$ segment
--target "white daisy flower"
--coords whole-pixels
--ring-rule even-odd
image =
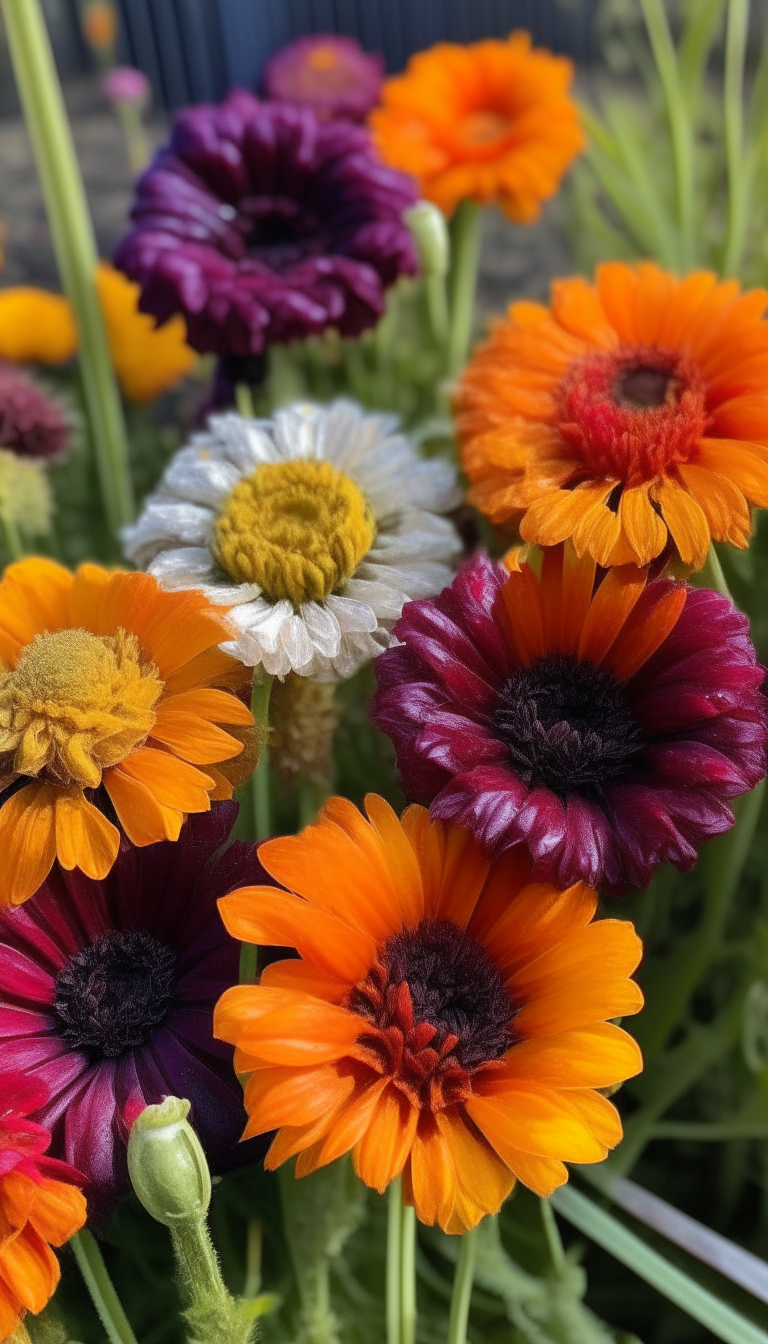
[[[235,637],[221,648],[247,664],[283,678],[291,671],[325,682],[349,677],[389,645],[392,629],[406,601],[432,595],[452,581],[451,563],[462,547],[452,522],[438,515],[456,506],[460,499],[454,471],[443,459],[420,460],[392,417],[368,414],[352,403],[340,401],[326,407],[301,403],[277,412],[271,420],[246,419],[234,413],[217,416],[170,463],[156,492],[147,499],[139,520],[122,534],[127,559],[151,572],[167,589],[200,588],[212,602],[231,605],[230,621]]]

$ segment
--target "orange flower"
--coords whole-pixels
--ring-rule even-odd
[[[617,262],[598,267],[594,285],[579,277],[553,283],[551,309],[530,302],[517,302],[468,364],[454,405],[473,502],[494,524],[517,522],[523,540],[547,547],[572,537],[578,555],[589,554],[601,565],[648,564],[672,541],[685,565],[701,568],[712,540],[747,547],[750,533],[750,506],[768,507],[768,322],[762,317],[768,302],[766,290],[740,292],[738,281],[718,283],[714,273],[695,272],[680,281],[651,262],[633,265]]]
[[[176,316],[158,328],[153,318],[139,311],[140,287],[107,262],[100,262],[97,274],[97,286],[107,331],[112,361],[123,393],[127,399],[138,402],[149,402],[173,386],[187,374],[198,358],[186,341],[186,328],[183,318]]]
[[[19,1327],[25,1312],[40,1313],[52,1296],[60,1278],[60,1266],[49,1246],[61,1246],[84,1225],[86,1214],[86,1199],[72,1182],[83,1179],[68,1165],[45,1156],[51,1136],[44,1127],[25,1118],[49,1099],[46,1085],[19,1072],[0,1073],[0,1292],[0,1340],[7,1340]]]
[[[622,1136],[615,1107],[594,1089],[612,1086],[641,1070],[641,1056],[633,1039],[605,1019],[639,1011],[643,995],[629,977],[640,959],[640,942],[627,920],[593,922],[597,895],[580,883],[565,891],[529,882],[527,864],[514,853],[491,866],[465,830],[429,821],[426,809],[412,805],[399,820],[383,799],[369,794],[366,819],[344,798],[331,799],[316,822],[300,835],[268,841],[258,851],[265,869],[289,891],[267,886],[243,888],[218,902],[225,924],[234,936],[250,942],[296,947],[301,959],[278,962],[264,970],[259,984],[231,988],[215,1009],[214,1034],[236,1045],[235,1067],[249,1076],[244,1097],[249,1118],[244,1137],[279,1129],[264,1163],[271,1170],[298,1153],[297,1176],[307,1174],[351,1150],[358,1177],[380,1192],[401,1172],[405,1197],[422,1221],[459,1233],[498,1209],[517,1179],[544,1196],[568,1179],[564,1161],[598,1163]]]
[[[521,223],[537,219],[543,202],[555,194],[566,169],[585,143],[574,102],[567,96],[573,73],[572,62],[542,49],[532,50],[528,32],[514,32],[507,41],[487,40],[465,46],[443,43],[412,57],[405,73],[385,82],[381,107],[371,114],[369,122],[382,157],[392,166],[407,171],[418,180],[422,194],[449,215],[467,197],[481,204],[498,203],[508,216]]]
[[[0,585],[0,853],[4,854],[0,904],[15,906],[36,892],[57,858],[64,869],[79,868],[93,879],[104,879],[115,861],[121,837],[113,815],[132,844],[140,846],[178,837],[186,813],[208,811],[212,799],[231,796],[233,771],[222,764],[243,753],[243,743],[217,725],[237,725],[240,737],[252,722],[250,711],[230,690],[247,686],[248,672],[216,647],[229,633],[223,609],[214,607],[198,592],[164,592],[153,577],[140,573],[109,572],[94,565],[82,565],[75,575],[50,560],[31,558],[9,566]]]
[[[48,364],[59,364],[73,357],[78,347],[78,337],[70,302],[63,296],[33,287],[19,286],[0,291],[0,358],[17,363],[34,362]]]

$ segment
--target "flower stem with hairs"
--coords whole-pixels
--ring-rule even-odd
[[[415,1266],[417,1231],[415,1209],[403,1203],[401,1217],[400,1317],[400,1344],[415,1344],[416,1334],[416,1270]]]
[[[449,1319],[448,1344],[466,1344],[467,1334],[467,1327],[477,1252],[477,1228],[472,1228],[462,1235],[458,1261],[455,1272]]]
[[[97,257],[92,227],[60,85],[39,0],[2,0],[2,12],[20,97],[38,169],[60,273],[75,313],[80,339],[79,358],[103,501],[109,523],[114,531],[133,520],[134,503],[123,414],[96,287]]]
[[[70,1244],[82,1276],[104,1329],[111,1344],[136,1344],[136,1339],[113,1285],[96,1240],[88,1229],[83,1229],[71,1239]]]
[[[387,1268],[386,1273],[386,1306],[387,1344],[400,1344],[400,1306],[401,1284],[402,1205],[401,1180],[398,1176],[390,1184],[388,1192]]]
[[[251,708],[261,745],[258,763],[252,778],[252,783],[255,835],[257,842],[270,837],[272,828],[268,737],[269,731],[269,706],[273,677],[265,673],[258,681],[255,676],[252,693]]]
[[[480,248],[480,236],[481,214],[480,209],[474,201],[465,198],[458,206],[451,222],[451,256],[452,260],[449,285],[451,325],[448,348],[448,374],[455,375],[462,368],[468,356],[471,338]]]

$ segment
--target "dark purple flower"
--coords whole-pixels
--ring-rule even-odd
[[[9,363],[0,362],[0,449],[6,449],[22,457],[56,462],[65,455],[73,428],[71,414],[64,399],[48,393],[26,372]]]
[[[89,1178],[88,1207],[101,1217],[129,1186],[126,1159],[127,1127],[138,1109],[174,1094],[192,1101],[191,1120],[208,1154],[215,1157],[238,1143],[244,1124],[242,1091],[232,1068],[232,1050],[212,1037],[212,1012],[219,995],[238,980],[239,946],[227,934],[217,912],[217,899],[235,888],[265,879],[252,845],[236,843],[217,856],[232,827],[238,805],[224,802],[186,821],[179,840],[136,849],[125,843],[109,876],[101,882],[56,867],[37,894],[20,908],[0,913],[0,1046],[4,1068],[23,1070],[44,1083],[52,1095],[35,1116],[52,1132],[51,1155],[69,1161]]]
[[[746,618],[725,597],[662,578],[646,583],[642,570],[613,570],[595,586],[595,564],[559,547],[546,551],[540,579],[527,565],[509,575],[485,556],[474,558],[436,599],[408,603],[393,633],[401,643],[375,660],[379,687],[374,700],[373,719],[394,741],[404,789],[412,800],[431,804],[431,816],[467,826],[494,857],[517,844],[528,847],[536,878],[566,887],[579,880],[615,893],[647,885],[657,865],[666,860],[684,871],[694,864],[700,843],[729,829],[735,819],[725,801],[754,787],[765,774],[768,721],[762,687],[765,671],[757,664]]]
[[[383,311],[385,289],[403,273],[416,271],[415,247],[401,214],[416,200],[416,188],[409,177],[383,165],[375,155],[368,132],[346,121],[321,122],[310,108],[259,100],[243,90],[233,90],[220,105],[203,104],[183,110],[175,120],[171,137],[139,181],[132,217],[135,224],[118,249],[115,262],[142,287],[140,307],[162,322],[180,311],[185,316],[190,344],[199,351],[238,356],[260,354],[268,342],[287,342],[334,327],[344,336],[355,336],[374,324]]]
[[[299,37],[276,52],[266,63],[263,74],[263,89],[266,97],[278,101],[287,101],[311,106],[321,119],[340,117],[362,122],[378,100],[385,72],[384,61],[380,54],[367,54],[354,38],[332,34],[314,34]]]

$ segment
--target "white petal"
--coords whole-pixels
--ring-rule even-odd
[[[335,657],[339,651],[341,640],[341,627],[331,606],[330,598],[323,604],[313,601],[302,604],[301,613],[309,637],[315,650],[326,657]]]
[[[453,572],[448,566],[430,562],[407,568],[398,568],[366,562],[358,568],[355,577],[385,583],[404,592],[410,600],[434,595],[450,584],[454,576]]]
[[[332,613],[342,634],[371,633],[376,629],[378,623],[376,615],[368,603],[354,598],[348,591],[348,586],[341,595],[330,594],[324,601],[329,614]],[[338,651],[338,647],[328,654],[334,657]]]
[[[262,597],[252,602],[234,608],[229,619],[237,628],[257,640],[265,651],[274,653],[280,641],[280,633],[284,624],[293,617],[293,605],[286,600],[273,604],[267,603]]]
[[[181,499],[219,509],[241,479],[241,473],[232,463],[200,446],[190,446],[177,453],[163,474],[162,491],[172,493]]]
[[[211,577],[214,572],[214,563],[208,548],[187,546],[163,551],[148,565],[148,572],[160,581],[164,587],[178,589],[197,587],[201,581]]]
[[[299,670],[306,666],[312,659],[314,650],[305,625],[300,614],[293,613],[290,618],[281,625],[279,638],[282,647],[288,656],[294,670]]]
[[[207,431],[193,437],[193,445],[206,449],[213,456],[221,457],[237,469],[241,477],[248,475],[261,463],[278,460],[279,455],[275,450],[270,421],[247,419],[232,412],[228,414],[210,417]]]
[[[133,526],[123,529],[122,536],[124,553],[131,562],[143,567],[160,551],[181,543],[193,546],[206,544],[215,516],[211,510],[194,504],[172,501],[151,495],[145,503],[139,519]]]
[[[407,597],[404,591],[385,584],[355,577],[345,585],[344,596],[353,599],[369,608],[377,620],[396,621],[399,617]]]

